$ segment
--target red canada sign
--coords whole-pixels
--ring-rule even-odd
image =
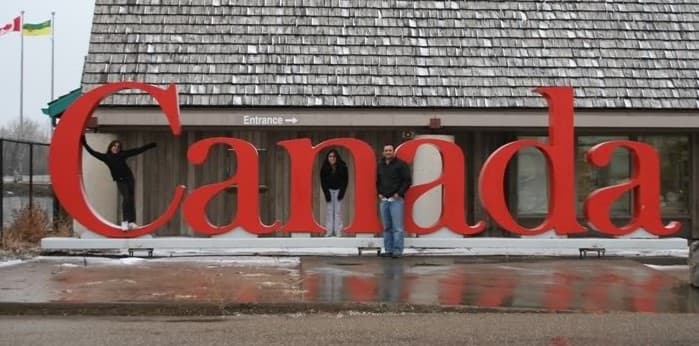
[[[238,227],[256,235],[274,232],[323,233],[323,229],[315,219],[312,207],[312,169],[314,161],[321,150],[333,146],[346,148],[354,158],[354,218],[344,231],[348,233],[381,233],[377,209],[375,178],[377,161],[374,149],[364,142],[353,138],[335,138],[313,145],[309,139],[295,139],[278,142],[289,153],[292,202],[288,220],[283,225],[279,220],[267,225],[259,217],[259,160],[256,148],[246,140],[224,137],[207,138],[194,143],[188,148],[187,159],[191,164],[200,165],[205,161],[211,146],[224,145],[232,149],[240,163],[235,174],[223,181],[198,187],[188,192],[185,186],[174,187],[173,197],[164,213],[148,224],[125,233],[115,225],[99,216],[90,206],[85,195],[82,176],[80,139],[92,114],[102,99],[123,89],[137,89],[151,94],[164,113],[174,136],[181,134],[178,98],[175,84],[163,89],[152,85],[134,82],[120,82],[102,86],[84,94],[67,109],[57,127],[50,147],[49,166],[54,191],[65,210],[87,229],[111,238],[130,238],[152,233],[170,221],[181,205],[185,221],[197,232],[206,235],[224,234]],[[568,87],[545,87],[534,90],[546,98],[549,112],[549,127],[548,142],[533,140],[516,140],[496,149],[483,164],[478,183],[480,202],[496,224],[508,231],[520,235],[534,235],[553,230],[562,235],[585,232],[586,228],[576,219],[573,89]],[[664,226],[660,213],[660,166],[657,151],[649,144],[625,140],[615,140],[598,144],[587,151],[586,160],[591,166],[602,167],[609,163],[615,149],[622,148],[629,151],[633,165],[629,179],[619,184],[598,189],[589,194],[584,203],[584,215],[590,227],[610,235],[624,235],[641,228],[655,235],[669,235],[679,231],[681,223],[674,221]],[[410,164],[418,147],[424,144],[434,145],[441,153],[443,165],[442,175],[432,182],[411,186],[405,197],[406,233],[428,234],[445,227],[458,234],[473,235],[483,231],[486,225],[483,220],[471,225],[466,222],[464,153],[455,143],[433,139],[414,139],[401,144],[397,149],[397,156]],[[505,171],[509,162],[518,151],[526,147],[535,148],[546,157],[549,175],[549,211],[542,223],[533,228],[524,227],[517,222],[508,208],[504,190]],[[416,199],[439,184],[443,187],[442,214],[434,224],[428,227],[418,226],[411,217]],[[231,222],[225,225],[212,225],[208,219],[205,210],[210,200],[232,184],[237,186],[237,211]],[[626,192],[631,192],[633,201],[632,216],[627,225],[617,226],[610,221],[610,206]]]

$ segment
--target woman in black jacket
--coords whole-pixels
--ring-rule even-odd
[[[127,150],[122,150],[122,143],[118,140],[114,140],[110,142],[105,153],[101,153],[94,150],[89,146],[83,135],[82,143],[85,148],[92,156],[105,163],[109,169],[112,177],[116,184],[122,198],[122,216],[121,229],[125,231],[137,227],[136,223],[134,194],[135,184],[134,176],[126,161],[127,158],[137,155],[157,146],[157,143],[151,143],[141,147]]]
[[[348,183],[348,168],[336,149],[331,149],[327,154],[320,171],[320,175],[321,187],[327,203],[326,208],[326,237],[333,236],[339,236],[343,228],[343,224],[342,201],[345,195]]]

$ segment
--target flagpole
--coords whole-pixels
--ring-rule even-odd
[[[54,98],[54,41],[55,35],[54,37],[55,31],[55,11],[51,11],[51,30],[52,34],[51,39],[51,87],[50,100],[52,101]]]
[[[54,53],[55,41],[55,11],[52,11],[51,14],[51,79],[50,102],[54,100],[54,67],[55,57]],[[53,123],[52,118],[53,117],[49,116],[49,141],[52,137],[53,131]]]
[[[22,26],[24,25],[24,12],[22,9],[21,14],[21,18],[20,31],[21,41],[20,64],[20,109],[19,107],[20,113],[20,119],[18,139],[23,139],[23,76],[24,54],[24,39],[23,30]]]

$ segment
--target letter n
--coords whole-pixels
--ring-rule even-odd
[[[288,151],[290,158],[291,181],[290,194],[291,198],[289,219],[282,229],[287,232],[300,232],[323,233],[323,229],[316,221],[313,216],[312,203],[312,179],[314,159],[321,150],[334,146],[342,147],[348,150],[354,158],[354,181],[348,186],[355,189],[355,201],[354,206],[355,216],[350,225],[345,228],[346,233],[377,233],[381,231],[377,208],[377,194],[375,185],[377,160],[371,147],[365,142],[351,138],[337,138],[324,141],[313,147],[308,138],[297,139],[282,141],[277,144]]]
[[[278,221],[270,225],[263,224],[259,215],[259,191],[258,156],[256,148],[248,142],[240,139],[221,137],[215,137],[198,141],[189,148],[187,155],[189,162],[198,165],[204,162],[211,147],[218,144],[223,144],[233,149],[238,163],[236,174],[221,182],[205,185],[196,189],[188,196],[183,205],[184,220],[196,231],[203,234],[212,235],[226,233],[237,227],[242,228],[251,233],[262,234],[274,232],[280,226]],[[237,185],[237,211],[235,217],[228,225],[220,226],[213,225],[209,222],[206,212],[207,205],[214,196],[232,185]]]

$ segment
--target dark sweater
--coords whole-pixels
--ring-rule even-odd
[[[377,178],[376,185],[378,193],[384,197],[389,198],[396,194],[403,198],[411,183],[411,174],[408,165],[403,161],[397,158],[394,158],[387,164],[385,159],[382,158],[378,163],[377,172]]]
[[[157,143],[150,143],[142,147],[126,150],[122,150],[116,154],[112,154],[110,150],[106,153],[101,153],[96,151],[89,146],[86,141],[83,140],[83,145],[90,154],[107,165],[114,181],[123,181],[129,179],[133,179],[133,174],[126,162],[127,158],[137,155],[149,149],[156,147]]]
[[[322,165],[320,173],[321,187],[327,201],[330,202],[330,189],[339,190],[338,196],[338,200],[343,200],[348,184],[348,170],[346,165],[343,161],[336,164],[336,169],[333,171],[330,165]]]

